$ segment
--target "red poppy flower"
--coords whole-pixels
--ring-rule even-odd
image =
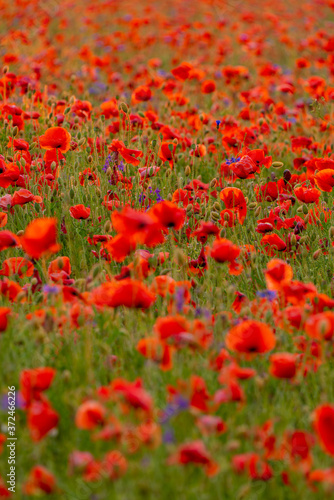
[[[32,276],[34,271],[34,267],[33,263],[26,259],[22,257],[13,257],[3,261],[2,268],[0,271],[0,275],[9,277],[15,274],[20,278],[24,277],[28,277]]]
[[[175,153],[176,149],[176,144],[172,141],[164,141],[166,142],[162,142],[159,151],[159,158],[164,162],[169,162],[171,169],[173,169]]]
[[[174,76],[180,80],[184,81],[188,79],[193,68],[192,65],[186,62],[183,62],[177,67],[171,70],[171,72]]]
[[[7,329],[8,323],[8,316],[11,312],[11,309],[7,307],[0,307],[0,333],[5,331]]]
[[[203,466],[207,475],[212,476],[218,472],[219,468],[218,464],[215,463],[211,457],[202,441],[196,441],[181,445],[175,455],[172,455],[168,460],[168,464],[176,464],[185,465],[191,463],[199,466]]]
[[[56,491],[56,481],[54,475],[47,469],[41,465],[37,465],[31,470],[27,481],[23,485],[23,490],[26,495],[40,495],[45,493],[50,494]]]
[[[0,231],[0,252],[7,249],[8,248],[13,248],[18,246],[19,244],[19,238],[14,234],[9,231]]]
[[[59,252],[60,246],[57,242],[57,219],[53,218],[42,218],[35,220],[28,225],[23,236],[19,238],[25,252],[32,258],[37,259],[45,255]]]
[[[211,249],[210,252],[211,257],[217,262],[222,263],[229,262],[229,270],[230,274],[237,275],[241,273],[243,269],[242,265],[237,263],[236,260],[240,254],[240,248],[227,239],[221,238],[215,240]]]
[[[0,228],[4,227],[7,223],[8,221],[8,217],[7,213],[3,212],[0,212]]]
[[[201,86],[201,92],[204,94],[208,94],[213,93],[216,89],[216,83],[212,80],[207,80],[203,82]]]
[[[110,146],[108,146],[108,149],[113,152],[119,153],[125,161],[127,163],[131,164],[135,166],[138,166],[140,162],[139,158],[143,157],[143,152],[139,150],[135,150],[127,148],[123,142],[119,140],[115,139],[114,138]]]
[[[290,353],[276,353],[270,356],[270,361],[271,365],[270,368],[270,372],[274,377],[284,379],[289,379],[293,378],[296,374],[297,367],[296,364],[297,359],[297,355]]]
[[[325,169],[317,172],[314,176],[314,180],[317,187],[322,191],[328,192],[332,192],[332,190],[334,186],[334,170],[332,169]]]
[[[318,203],[319,197],[320,199],[321,192],[315,188],[309,187],[301,186],[299,187],[294,189],[294,193],[298,200],[302,202],[307,204],[310,203]]]
[[[225,341],[228,348],[233,351],[250,354],[255,353],[265,353],[273,349],[276,343],[276,339],[272,329],[267,324],[253,320],[246,320],[233,327],[227,334]]]
[[[178,207],[175,203],[168,201],[163,201],[156,204],[149,210],[148,214],[155,220],[165,229],[172,228],[177,231],[183,226],[185,219],[186,213],[184,209]]]
[[[279,259],[273,259],[267,264],[267,268],[265,271],[265,277],[267,288],[270,290],[279,290],[284,284],[288,283],[292,280],[293,276],[293,271],[290,265],[284,261]]]
[[[47,401],[32,401],[28,408],[28,427],[30,431],[31,437],[34,441],[39,441],[45,437],[50,431],[58,425],[59,417],[57,413],[53,409]]]
[[[87,219],[90,215],[91,209],[88,207],[86,207],[82,204],[80,204],[70,207],[70,209],[69,209],[71,217],[77,219],[82,220]]]
[[[91,430],[98,426],[103,424],[106,414],[106,410],[102,404],[96,401],[92,400],[88,400],[80,405],[76,413],[75,420],[76,426],[80,429]]]
[[[243,223],[247,214],[247,207],[245,198],[243,193],[240,189],[236,188],[224,188],[220,193],[220,198],[224,203],[227,209],[231,210],[237,214],[240,224],[244,224]]]
[[[50,386],[54,378],[56,372],[53,368],[47,367],[41,367],[35,369],[25,370],[21,372],[20,379],[20,388],[22,396],[28,405],[33,399],[41,399],[41,393],[47,390]]]
[[[139,281],[129,279],[125,279],[119,282],[104,283],[99,287],[93,290],[92,295],[93,303],[100,307],[106,306],[109,307],[118,307],[123,306],[131,308],[141,308],[145,309],[151,306],[155,300],[155,296],[144,284]]]
[[[39,140],[40,146],[44,149],[48,150],[57,149],[62,153],[66,153],[70,149],[71,141],[71,134],[65,129],[61,127],[52,127],[46,131],[44,135],[40,136]]]
[[[325,451],[332,456],[334,456],[334,405],[325,404],[325,405],[320,406],[315,410],[314,419],[314,425],[319,438],[321,444]]]

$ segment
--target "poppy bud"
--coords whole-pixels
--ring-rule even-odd
[[[190,216],[194,210],[192,205],[188,205],[186,209],[186,212],[188,216]]]
[[[188,176],[191,174],[191,169],[189,165],[188,164],[185,168],[185,175]]]
[[[106,222],[104,226],[104,232],[109,233],[111,230],[111,223],[110,221],[106,221]]]
[[[83,146],[86,142],[86,138],[85,137],[81,138],[78,142],[78,146]]]
[[[309,221],[309,214],[307,214],[304,219],[305,224],[307,224]]]
[[[90,155],[89,154],[87,161],[89,162],[87,163],[92,163],[93,159],[94,158]]]
[[[20,162],[23,168],[24,166],[25,168],[26,163],[25,159],[22,157],[20,161]]]
[[[64,112],[64,115],[66,115],[70,112],[71,108],[69,107],[67,107]]]
[[[230,216],[229,213],[225,213],[224,215],[224,219],[225,221],[229,221],[230,220]]]
[[[128,113],[129,109],[126,103],[122,102],[119,104],[119,108],[125,113]]]
[[[69,381],[71,377],[71,372],[69,370],[65,370],[62,372],[62,376],[63,380],[68,381]]]
[[[9,69],[9,68],[7,65],[3,67],[2,71],[4,75],[7,74],[7,73]]]
[[[274,168],[282,168],[284,166],[283,162],[278,161],[274,161],[276,162],[273,162],[271,166]]]
[[[217,211],[221,210],[221,206],[220,206],[219,202],[215,202],[213,205],[213,210]]]
[[[313,259],[316,260],[319,258],[322,252],[322,251],[323,250],[319,249],[313,253]]]
[[[18,235],[16,236],[20,236],[19,237],[23,235],[24,233],[24,231],[23,230],[19,230],[16,234]]]
[[[226,236],[226,229],[224,228],[222,228],[220,232],[220,238],[225,238]]]
[[[258,204],[256,203],[258,202],[251,202],[248,206],[248,208],[252,210],[256,208]]]
[[[12,133],[13,137],[16,137],[18,134],[18,128],[16,125],[13,129]]]
[[[33,286],[37,285],[38,282],[37,277],[36,279],[35,277],[31,279],[31,285]]]
[[[302,208],[304,214],[307,215],[308,213],[308,209],[306,205],[304,204]]]
[[[302,236],[299,241],[299,242],[301,245],[307,242],[308,241],[308,237],[306,236]]]
[[[110,178],[112,174],[112,170],[109,166],[107,170],[106,169],[106,173]]]
[[[74,199],[75,194],[73,189],[71,187],[70,192],[70,198],[73,199]]]
[[[260,215],[262,207],[260,206],[258,206],[255,212],[255,217],[258,217]]]
[[[173,142],[173,144],[177,145],[178,143],[178,139],[176,138],[174,138],[172,142]]]
[[[331,226],[329,230],[329,235],[330,239],[334,239],[334,226]]]
[[[286,169],[283,174],[283,178],[285,182],[289,182],[292,176],[291,172],[287,169]]]
[[[40,211],[40,205],[37,203],[35,203],[34,206],[37,213],[41,212]]]
[[[157,142],[156,139],[153,139],[151,144],[152,144],[153,149],[155,147]]]
[[[171,193],[168,193],[167,198],[168,201],[172,201],[172,197]]]
[[[212,211],[210,215],[212,219],[218,221],[220,218],[220,216],[218,212]]]
[[[291,244],[293,248],[294,247],[297,245],[297,239],[295,234],[292,234],[291,238],[290,242],[291,240]]]
[[[217,185],[217,179],[215,178],[213,178],[210,183],[210,187],[213,188]]]

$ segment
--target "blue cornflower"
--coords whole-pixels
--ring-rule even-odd
[[[259,291],[257,292],[257,296],[261,298],[264,298],[270,301],[271,303],[277,296],[277,295],[276,291],[265,289],[267,290]]]

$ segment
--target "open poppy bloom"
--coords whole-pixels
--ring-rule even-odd
[[[141,308],[145,309],[151,306],[155,300],[155,296],[144,284],[138,281],[127,278],[119,282],[105,283],[93,290],[92,297],[93,302],[99,307],[107,306],[108,307],[118,307],[123,306],[131,308]]]
[[[247,320],[240,323],[228,331],[225,339],[227,347],[231,350],[236,352],[248,354],[262,354],[270,351],[275,347],[276,339],[272,329],[267,324],[253,320]]]
[[[91,210],[90,209],[89,207],[86,207],[82,204],[78,204],[80,205],[77,205],[70,207],[70,214],[72,218],[79,219],[83,220],[88,218],[90,215]]]
[[[148,214],[155,220],[165,229],[171,228],[177,231],[183,226],[185,219],[186,214],[184,209],[179,208],[175,203],[168,201],[161,201],[153,206],[149,211]]]
[[[112,143],[111,144],[108,148],[111,152],[115,152],[120,154],[120,155],[125,161],[127,163],[131,164],[135,166],[139,165],[140,161],[139,158],[143,157],[143,152],[139,150],[130,149],[125,146],[123,142],[117,139],[113,139]]]
[[[70,149],[71,139],[71,134],[65,129],[61,127],[52,127],[45,132],[45,134],[39,137],[39,143],[42,148],[47,150],[51,150],[55,149],[60,151],[62,153],[66,153]]]
[[[218,472],[219,468],[218,464],[215,463],[211,457],[202,441],[193,441],[193,442],[182,445],[178,448],[177,452],[168,459],[168,465],[177,464],[184,465],[188,464],[192,464],[204,467],[205,473],[209,476],[213,476]]]
[[[23,490],[26,495],[37,495],[50,494],[56,491],[56,481],[54,476],[48,469],[41,465],[38,465],[33,467],[29,474],[27,481],[23,485]]]
[[[0,307],[0,333],[5,331],[7,329],[8,323],[8,317],[11,312],[11,309],[7,307]]]
[[[28,225],[23,236],[20,237],[20,242],[25,252],[34,259],[38,259],[43,256],[55,253],[60,250],[60,246],[57,242],[57,227],[58,221],[54,218],[41,218],[33,221]]]
[[[294,354],[290,353],[276,353],[270,356],[270,361],[271,365],[270,370],[271,375],[277,378],[286,379],[291,379],[295,377],[297,368],[296,363],[298,357]]]
[[[316,408],[314,415],[314,426],[321,444],[325,451],[332,456],[334,456],[334,405],[325,404]]]
[[[235,260],[239,257],[241,251],[239,247],[235,245],[230,241],[224,238],[220,238],[215,240],[212,247],[210,251],[210,256],[217,262],[222,263],[229,262],[229,273],[234,275],[238,275],[243,271],[243,266]]]
[[[243,224],[247,214],[247,206],[245,198],[243,193],[240,189],[236,188],[232,188],[228,187],[223,189],[220,193],[220,197],[223,202],[228,210],[232,210],[238,217],[240,224]]]
[[[105,419],[106,411],[103,405],[97,401],[92,400],[88,400],[80,405],[76,413],[75,420],[76,425],[79,429],[90,430],[94,429],[95,427],[103,424]]]

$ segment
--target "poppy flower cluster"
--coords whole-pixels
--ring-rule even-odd
[[[333,117],[334,75],[333,0],[296,2],[259,0],[240,3],[211,0],[164,2],[73,1],[51,2],[16,0],[0,3],[4,31],[1,42],[0,109],[0,358],[2,368],[0,450],[1,459],[0,498],[42,497],[59,498],[209,498],[329,498],[334,488],[334,403],[331,385],[334,351],[334,189]],[[17,442],[17,469],[15,489],[8,481],[8,387],[14,387]]]

